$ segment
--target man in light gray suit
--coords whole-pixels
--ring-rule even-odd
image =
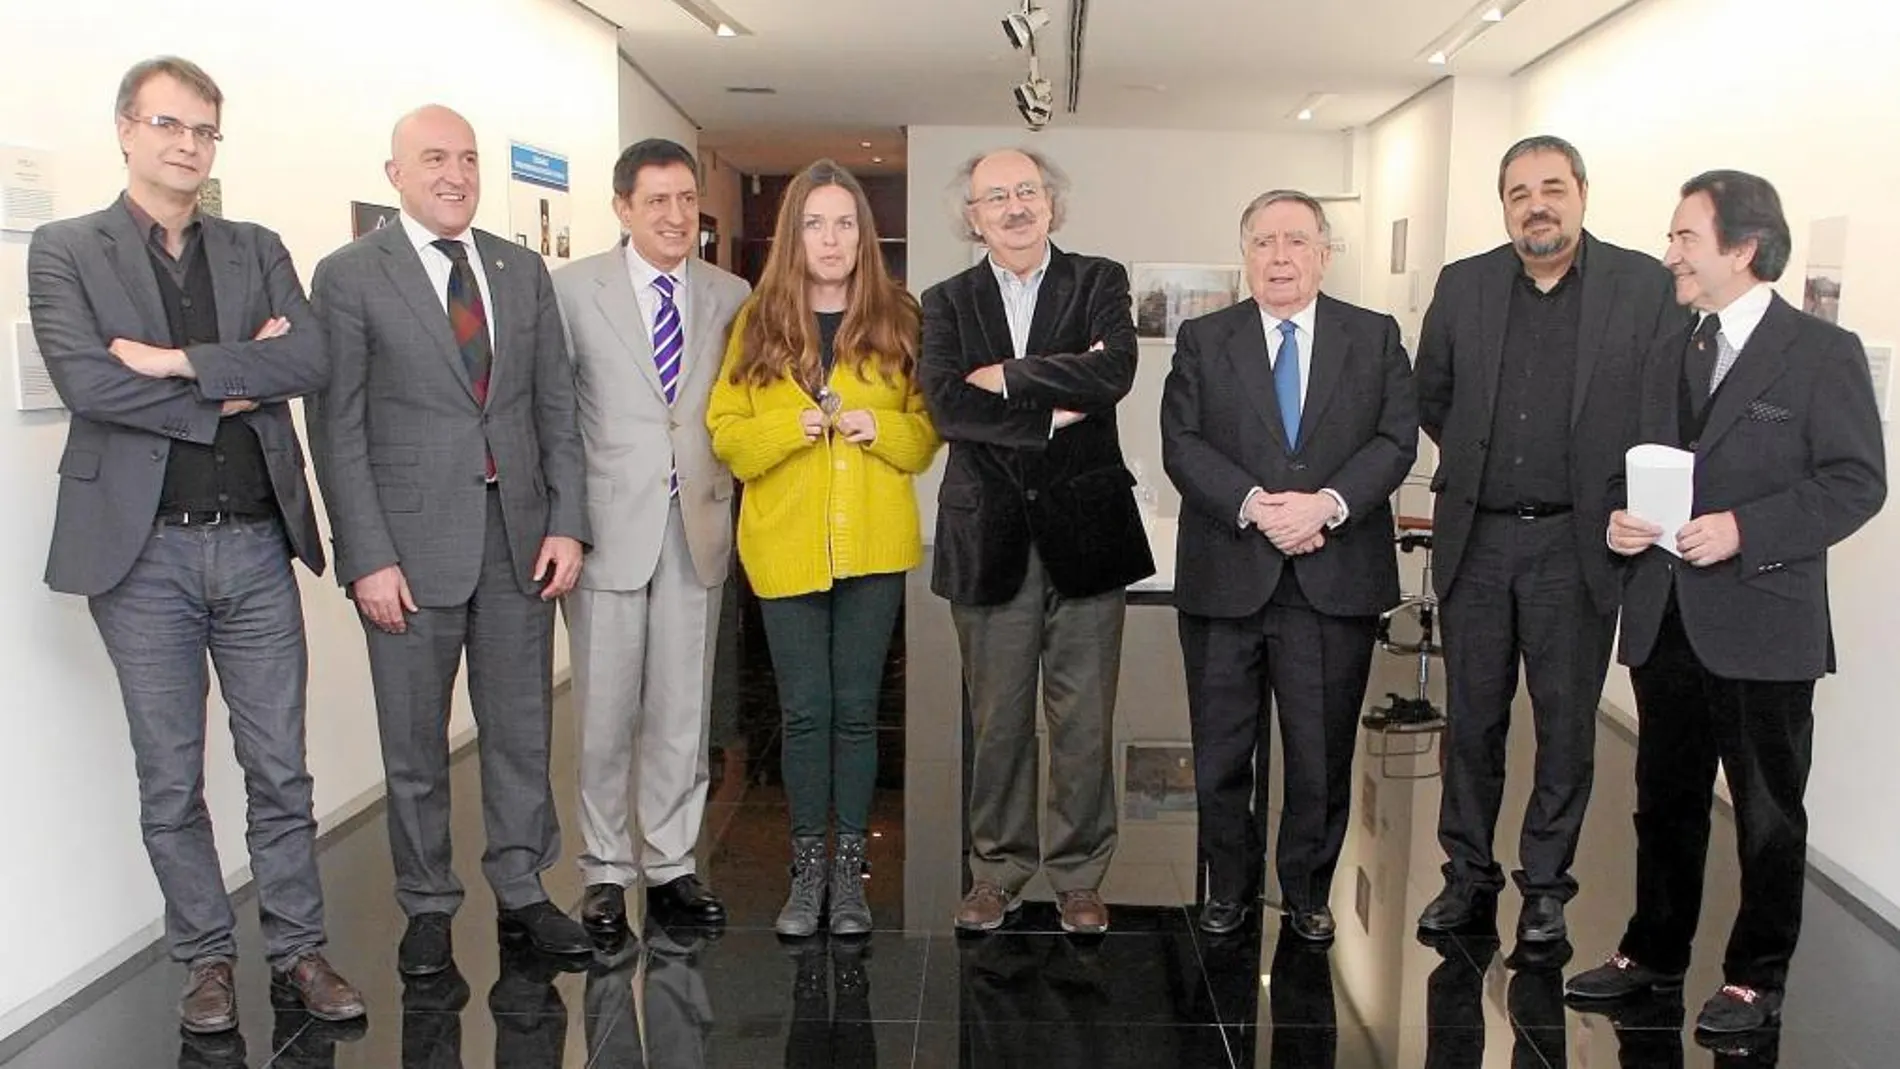
[[[629,237],[625,243],[560,270],[554,284],[573,348],[587,468],[588,513],[597,539],[579,588],[567,601],[575,694],[581,717],[580,777],[586,890],[581,919],[593,932],[611,940],[626,932],[624,888],[643,876],[653,910],[662,917],[708,926],[724,922],[723,906],[698,877],[693,856],[708,789],[707,734],[715,629],[732,549],[732,475],[713,455],[704,415],[733,317],[749,292],[746,282],[692,256],[698,237],[698,166],[690,152],[672,141],[650,139],[628,147],[615,165],[613,207]],[[627,805],[632,782],[642,842],[636,852]]]
[[[166,56],[133,66],[119,86],[117,127],[129,179],[125,194],[105,210],[39,228],[28,253],[32,326],[54,384],[72,417],[60,471],[57,515],[46,581],[57,592],[85,595],[120,681],[139,780],[142,834],[165,902],[166,935],[172,958],[190,967],[180,1018],[189,1033],[223,1032],[237,1026],[232,970],[234,920],[203,794],[208,652],[216,666],[247,791],[248,837],[266,947],[275,974],[315,1016],[335,1021],[364,1015],[363,998],[325,963],[322,899],[315,858],[311,779],[306,770],[304,732],[307,655],[293,555],[320,574],[325,564],[288,401],[322,385],[327,365],[323,340],[279,236],[262,227],[200,215],[195,200],[216,158],[223,95],[204,71],[188,61]]]
[[[473,128],[447,108],[430,106],[407,115],[395,127],[387,176],[402,198],[400,223],[365,236],[322,261],[313,277],[314,306],[328,336],[333,372],[311,421],[317,472],[331,518],[337,571],[363,617],[388,784],[387,808],[399,903],[410,920],[398,952],[398,969],[409,977],[442,972],[451,964],[450,919],[464,896],[450,859],[447,726],[455,677],[465,648],[479,742],[487,847],[481,865],[497,899],[503,936],[525,936],[540,952],[582,954],[591,946],[584,931],[549,902],[538,875],[559,856],[559,831],[548,778],[554,602],[574,585],[588,533],[572,373],[549,276],[540,257],[470,225],[479,199],[479,165]]]

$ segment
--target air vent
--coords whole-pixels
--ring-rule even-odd
[[[728,86],[725,91],[732,94],[753,95],[776,95],[776,89],[771,87],[751,86]]]

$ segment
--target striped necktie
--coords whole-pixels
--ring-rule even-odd
[[[674,299],[677,283],[670,275],[660,274],[652,282],[661,299],[655,321],[653,344],[654,359],[664,397],[670,406],[677,400],[677,389],[683,354],[683,328],[679,309]],[[679,487],[676,464],[669,468],[669,495],[677,498]]]
[[[653,339],[654,359],[665,398],[670,405],[677,400],[677,386],[683,350],[683,332],[680,314],[674,298],[677,284],[671,276],[662,274],[655,278],[653,285],[660,295],[660,305],[655,320]]]
[[[446,307],[454,338],[469,376],[478,406],[486,406],[493,355],[482,295],[469,259],[467,245],[455,240],[441,239],[431,243],[451,261],[451,270],[446,293]],[[497,477],[493,454],[485,449],[485,478],[491,481]]]

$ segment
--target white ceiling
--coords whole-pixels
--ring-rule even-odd
[[[1079,110],[1064,111],[1069,77],[1066,43],[1071,0],[1045,0],[1053,21],[1038,36],[1045,75],[1056,85],[1057,126],[1262,130],[1304,128],[1343,129],[1367,123],[1444,75],[1508,75],[1633,0],[1528,0],[1443,68],[1420,62],[1419,53],[1472,9],[1472,0],[1104,0],[1089,0]],[[1025,74],[1026,56],[1009,48],[999,21],[1019,0],[716,0],[752,37],[718,38],[671,0],[579,0],[621,28],[620,45],[652,82],[704,130],[701,142],[752,173],[783,173],[822,153],[867,171],[901,169],[902,128],[911,125],[1014,125],[1020,122],[1009,91]],[[1310,124],[1289,117],[1310,93],[1333,93]],[[774,88],[772,97],[728,93],[733,86]],[[868,164],[872,154],[886,157],[882,168]]]

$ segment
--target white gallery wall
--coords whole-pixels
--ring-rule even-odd
[[[1034,135],[1018,127],[919,127],[909,129],[909,285],[916,294],[973,263],[977,247],[956,237],[953,197],[947,187],[959,167],[973,154],[1002,147],[1024,146],[1046,153],[1074,182],[1065,225],[1053,238],[1063,249],[1122,261],[1240,265],[1239,217],[1246,204],[1261,192],[1284,186],[1328,198],[1356,192],[1352,135],[1339,132],[1285,135],[1216,131],[1050,128]],[[1170,517],[1178,512],[1178,498],[1160,466],[1159,403],[1173,348],[1171,339],[1143,341],[1136,385],[1117,413],[1125,456],[1156,494],[1159,514]],[[1335,240],[1343,243],[1325,280],[1328,293],[1357,301],[1361,277],[1361,210],[1356,198],[1326,205]],[[942,460],[917,485],[926,541],[932,537]]]
[[[107,205],[124,184],[111,121],[114,91],[126,66],[156,53],[177,52],[203,64],[228,95],[218,163],[227,216],[262,222],[281,232],[306,281],[317,260],[349,239],[349,201],[395,202],[382,172],[391,124],[401,111],[434,100],[467,114],[481,139],[485,196],[477,225],[507,233],[507,144],[511,137],[569,155],[572,164],[574,246],[578,253],[605,248],[618,232],[608,207],[610,171],[619,146],[621,87],[614,29],[566,0],[339,0],[320,6],[198,0],[183,7],[99,0],[38,4],[4,0],[8,61],[0,66],[0,142],[57,152],[60,214],[76,214]],[[161,903],[139,838],[134,774],[117,688],[83,600],[49,593],[41,582],[66,423],[64,413],[15,413],[9,383],[0,417],[0,498],[9,504],[9,522],[0,526],[0,669],[8,682],[0,719],[0,866],[0,914],[9,917],[0,959],[0,1038],[157,937]],[[308,735],[318,814],[327,826],[380,795],[382,775],[361,630],[331,577],[303,577],[312,665]],[[229,879],[245,878],[244,801],[222,707],[213,695],[206,791]],[[0,326],[26,318],[24,235],[0,235]],[[464,708],[452,730],[468,726]]]
[[[1588,225],[1607,240],[1659,254],[1681,181],[1707,168],[1732,167],[1760,174],[1776,183],[1794,232],[1794,256],[1778,292],[1799,306],[1811,220],[1846,215],[1850,228],[1839,321],[1871,344],[1900,345],[1900,226],[1892,209],[1892,190],[1900,186],[1900,146],[1891,135],[1900,112],[1900,72],[1892,58],[1900,38],[1900,7],[1854,0],[1817,0],[1800,8],[1772,0],[1646,0],[1519,76],[1516,119],[1519,132],[1549,131],[1568,137],[1584,152],[1592,177]],[[1893,552],[1900,546],[1900,505],[1891,496],[1885,512],[1831,555],[1830,588],[1840,671],[1817,688],[1813,774],[1808,793],[1811,843],[1821,864],[1892,917],[1900,896],[1900,862],[1891,816],[1900,806],[1892,709],[1894,667],[1900,664],[1900,631],[1893,626],[1900,585]],[[1607,698],[1633,709],[1625,672],[1616,669]],[[1887,425],[1890,478],[1896,459],[1892,423]]]

